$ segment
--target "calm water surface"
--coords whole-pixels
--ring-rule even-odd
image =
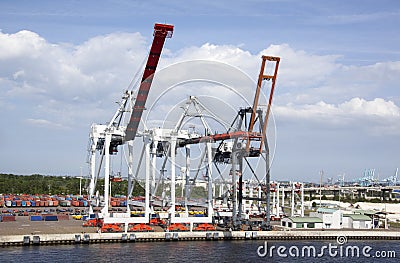
[[[312,241],[269,241],[265,244],[261,239],[255,241],[198,241],[123,243],[112,243],[69,245],[43,246],[15,247],[6,247],[0,248],[0,262],[109,262],[355,262],[400,262],[400,241],[352,241],[340,246],[334,241],[330,242]],[[362,254],[362,249],[367,246],[372,249],[366,248],[368,258]],[[351,252],[356,246],[359,250],[358,258],[355,251]],[[265,251],[265,245],[267,245],[267,252],[264,257],[260,257]],[[312,248],[315,248],[315,257],[313,257]],[[346,249],[349,245],[348,252],[346,257]],[[331,248],[331,254],[329,254],[329,244]],[[342,248],[342,256],[339,255]],[[306,253],[310,252],[311,256]],[[304,256],[300,253],[304,252]]]

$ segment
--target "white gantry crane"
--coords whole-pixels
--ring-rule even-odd
[[[118,151],[118,146],[127,143],[129,151],[129,163],[131,164],[133,159],[133,141],[137,135],[138,128],[152,82],[158,63],[164,43],[166,38],[172,37],[173,29],[173,25],[159,24],[155,24],[152,44],[139,88],[135,98],[133,98],[132,92],[127,91],[123,97],[119,108],[109,123],[106,125],[93,124],[91,128],[90,139],[91,144],[89,160],[90,166],[90,182],[88,190],[93,205],[99,204],[104,206],[98,215],[104,219],[104,223],[125,223],[125,232],[129,223],[148,223],[150,210],[149,207],[149,196],[150,192],[149,185],[149,171],[146,169],[145,188],[145,213],[144,217],[130,218],[129,204],[127,207],[127,212],[112,214],[109,211],[110,191],[109,193],[110,179],[110,156],[114,154]],[[96,184],[102,169],[104,170],[104,200],[102,204],[99,200],[98,196],[95,192]],[[123,114],[132,108],[130,120],[127,126],[122,126]],[[132,188],[132,177],[133,173],[131,165],[129,165],[128,177],[129,183],[128,188]],[[95,153],[99,151],[99,156]],[[128,193],[132,190],[128,189]]]

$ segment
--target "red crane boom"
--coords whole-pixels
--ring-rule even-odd
[[[154,37],[144,72],[136,99],[130,119],[125,134],[125,141],[135,140],[136,135],[137,131],[149,92],[158,63],[165,40],[165,38],[171,38],[173,32],[174,26],[165,24],[155,24],[154,29]]]
[[[234,131],[236,132],[231,132],[225,133],[206,136],[195,138],[189,139],[179,142],[179,146],[182,147],[189,144],[196,144],[202,142],[208,142],[206,141],[214,142],[224,140],[239,138],[249,140],[257,140],[261,141],[262,137],[260,133],[256,132],[240,131]]]

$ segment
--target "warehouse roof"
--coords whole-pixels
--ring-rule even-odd
[[[338,209],[328,208],[318,208],[317,211],[319,213],[330,213],[330,214],[335,212],[339,210]]]
[[[371,218],[368,216],[360,214],[346,214],[342,216],[346,217],[350,217],[353,221],[371,221]]]
[[[321,218],[317,217],[289,217],[288,219],[292,221],[294,223],[321,223],[323,222]]]

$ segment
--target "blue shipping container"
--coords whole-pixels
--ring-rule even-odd
[[[12,201],[12,206],[16,206],[16,201]]]
[[[21,203],[24,208],[26,205],[26,201],[22,201]]]
[[[43,219],[41,215],[31,215],[30,218],[31,221],[42,221],[42,219]]]
[[[0,214],[0,222],[2,222],[2,216]]]
[[[31,206],[36,206],[36,202],[35,201],[31,201]]]
[[[45,217],[45,221],[58,221],[58,219],[57,215],[46,215]]]

